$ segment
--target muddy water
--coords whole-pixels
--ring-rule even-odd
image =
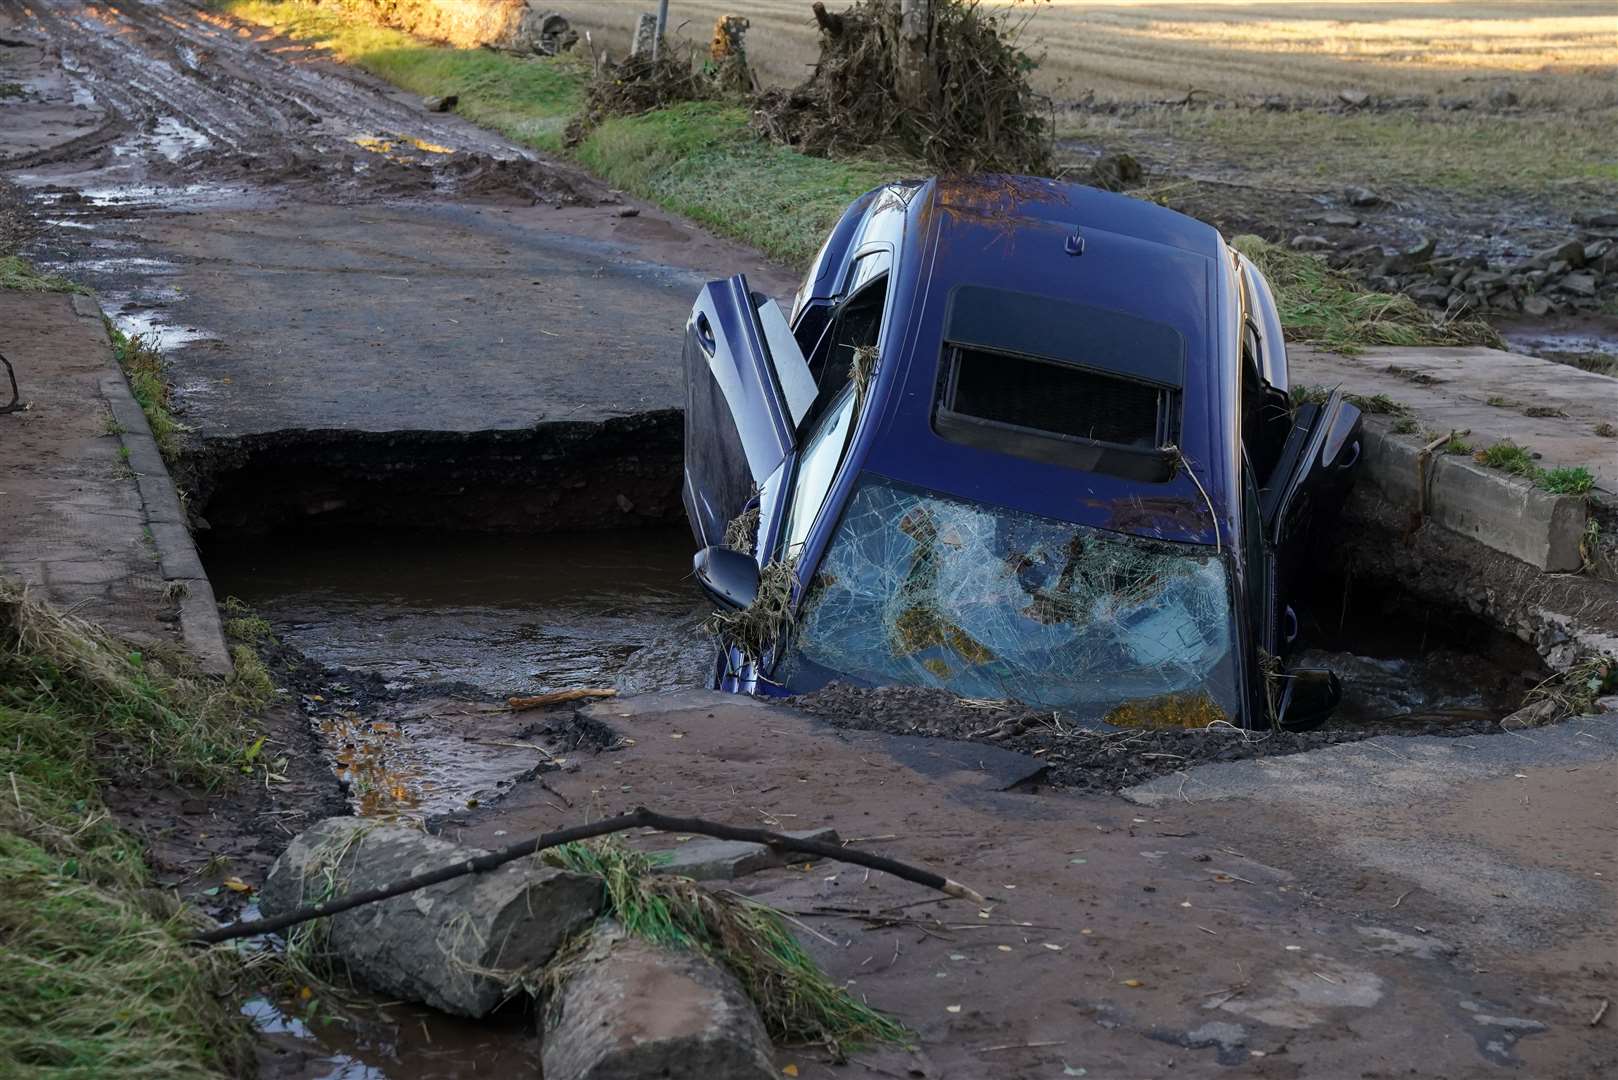
[[[629,693],[700,683],[710,651],[697,629],[704,609],[690,576],[690,537],[684,530],[651,529],[620,532],[511,537],[436,535],[404,536],[272,537],[219,544],[206,558],[216,593],[241,599],[270,621],[278,637],[321,664],[377,675],[399,689],[434,683],[463,683],[496,696],[606,685]]]

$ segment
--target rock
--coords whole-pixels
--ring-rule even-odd
[[[1434,283],[1415,286],[1405,290],[1407,295],[1418,302],[1434,306],[1445,307],[1449,305],[1452,290],[1447,285]]]
[[[1572,217],[1572,224],[1582,227],[1611,228],[1618,227],[1618,211],[1582,211],[1575,213]]]
[[[738,841],[698,838],[673,849],[652,853],[654,872],[675,874],[698,880],[729,880],[790,862],[811,862],[814,857],[798,853],[777,853],[765,845]],[[834,828],[824,827],[818,829],[786,833],[793,838],[838,843],[838,836]]]
[[[615,497],[615,502],[622,513],[627,514],[633,513],[635,508],[635,504],[632,500],[622,493],[618,493]]]
[[[1519,311],[1519,305],[1514,295],[1508,289],[1488,298],[1488,306],[1496,310],[1509,313],[1515,313]]]
[[[1508,280],[1505,273],[1491,271],[1473,271],[1467,282],[1469,288],[1476,290],[1491,290],[1503,284]]]
[[[1429,936],[1410,934],[1378,926],[1359,925],[1354,929],[1368,941],[1366,947],[1372,952],[1410,956],[1422,959],[1435,959],[1452,955],[1457,951],[1455,946],[1443,940]]]
[[[1360,89],[1344,89],[1338,92],[1338,99],[1344,104],[1352,108],[1362,108],[1371,102],[1371,93]]]
[[[1595,297],[1597,293],[1597,279],[1591,274],[1576,274],[1570,273],[1561,279],[1557,287],[1561,290],[1580,297]]]
[[[1415,246],[1397,254],[1385,258],[1378,268],[1378,273],[1385,276],[1393,274],[1406,273],[1426,265],[1436,251],[1436,240],[1427,238]]]
[[[1140,181],[1143,177],[1145,171],[1136,158],[1126,153],[1104,155],[1091,167],[1087,182],[1092,186],[1111,191],[1121,191],[1130,184]]]
[[[653,49],[657,34],[657,18],[655,13],[649,12],[642,12],[639,16],[634,33],[631,51],[632,56],[650,56]]]
[[[760,1018],[736,978],[695,952],[666,949],[628,936],[615,923],[604,921],[593,930],[591,940],[573,975],[563,983],[548,1013],[541,1069],[546,1080],[633,1080],[654,1077],[670,1080],[775,1080],[771,1046]]]
[[[1285,98],[1278,95],[1272,95],[1265,98],[1262,103],[1262,108],[1267,111],[1285,112],[1290,110],[1290,104]]]
[[[1288,246],[1294,250],[1303,251],[1318,251],[1331,249],[1333,245],[1329,240],[1322,236],[1301,234],[1291,238]]]
[[[1313,215],[1310,219],[1315,223],[1331,227],[1354,228],[1360,226],[1360,219],[1354,215],[1339,211],[1327,211]]]
[[[1517,106],[1520,100],[1516,92],[1508,86],[1498,85],[1490,89],[1487,96],[1487,101],[1490,106],[1496,108],[1508,108]]]
[[[487,1014],[507,996],[505,982],[486,971],[529,971],[547,962],[565,939],[597,916],[604,895],[600,879],[551,868],[537,868],[524,859],[482,874],[467,875],[394,898],[339,913],[329,918],[329,946],[357,979],[386,995],[425,1003],[443,1011],[475,1018]],[[342,883],[337,895],[374,887],[483,853],[409,828],[350,817],[323,820],[294,838],[273,865],[259,897],[263,915],[275,916],[322,897],[329,874]]]
[[[1344,194],[1345,199],[1349,205],[1362,208],[1380,206],[1384,200],[1375,192],[1368,188],[1362,187],[1351,187],[1346,190]]]
[[[1615,246],[1602,255],[1597,265],[1597,269],[1604,274],[1618,273],[1618,245]]]
[[[423,107],[428,111],[438,113],[450,112],[458,103],[458,95],[447,95],[439,97],[426,97],[422,99]]]
[[[1521,307],[1524,314],[1536,317],[1543,317],[1549,314],[1552,308],[1551,302],[1542,296],[1531,295],[1523,299]]]
[[[617,216],[621,218],[632,218],[640,215],[640,209],[636,207],[622,207],[617,212]]]
[[[1441,96],[1438,100],[1439,107],[1448,111],[1456,111],[1467,110],[1473,107],[1474,101],[1469,98],[1453,96]]]
[[[1584,265],[1584,243],[1576,238],[1567,240],[1552,247],[1540,251],[1531,256],[1528,262],[1531,266],[1544,268],[1549,267],[1558,262],[1566,262],[1570,268]]]

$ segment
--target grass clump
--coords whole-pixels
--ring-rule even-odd
[[[119,1076],[192,1078],[240,1075],[252,1066],[248,1026],[230,1004],[235,955],[226,949],[201,951],[184,943],[189,928],[177,905],[152,890],[139,845],[113,823],[98,794],[108,771],[216,787],[241,766],[251,733],[242,716],[260,700],[250,687],[193,676],[178,662],[162,662],[126,648],[97,627],[42,604],[14,585],[0,582],[0,772],[7,788],[0,802],[0,1014],[0,1075],[64,1078]]]
[[[154,439],[165,462],[172,464],[179,454],[179,436],[186,428],[172,414],[172,389],[162,357],[153,345],[141,334],[128,335],[110,326],[109,334],[113,343],[115,356],[128,381],[133,395],[145,414]]]
[[[1498,333],[1481,319],[1467,317],[1436,319],[1424,312],[1408,297],[1368,290],[1346,274],[1332,269],[1318,256],[1292,250],[1251,235],[1237,236],[1231,244],[1258,267],[1273,289],[1286,337],[1348,354],[1373,346],[1468,345],[1502,346]]]
[[[1552,676],[1527,692],[1524,699],[1524,705],[1542,705],[1541,715],[1546,723],[1595,712],[1597,699],[1618,689],[1618,660],[1611,656],[1594,654],[1583,657],[1567,669]]]
[[[648,857],[612,840],[564,845],[541,856],[554,865],[603,878],[608,898],[607,913],[631,935],[665,947],[697,950],[735,975],[757,1008],[772,1039],[781,1043],[814,1043],[824,1045],[838,1056],[861,1044],[875,1042],[901,1043],[912,1037],[902,1024],[874,1010],[829,980],[799,945],[776,911],[732,893],[709,894],[688,878],[652,874]],[[551,991],[567,979],[567,963],[553,964],[546,978]]]
[[[89,293],[88,288],[60,276],[40,273],[28,261],[17,255],[2,255],[0,259],[0,289],[30,292],[52,292]]]
[[[779,642],[793,624],[794,618],[792,603],[797,584],[795,558],[770,561],[760,572],[758,589],[754,601],[745,609],[717,609],[703,623],[704,632],[713,634],[739,649],[749,662],[758,662]]]
[[[1539,485],[1545,490],[1554,494],[1581,495],[1588,493],[1594,486],[1595,478],[1588,468],[1581,466],[1559,467],[1543,471],[1538,478]]]
[[[1512,474],[1532,478],[1539,471],[1530,450],[1508,439],[1493,445],[1476,453],[1475,458],[1480,464]]]
[[[1585,495],[1594,487],[1595,477],[1586,466],[1564,466],[1545,470],[1538,465],[1532,451],[1508,439],[1476,452],[1473,456],[1478,463],[1528,480],[1541,489],[1557,495]]]

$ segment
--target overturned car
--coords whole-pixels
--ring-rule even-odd
[[[1334,676],[1284,667],[1300,625],[1293,604],[1309,574],[1310,531],[1326,528],[1360,457],[1361,415],[1336,392],[1323,403],[1293,406],[1276,306],[1264,278],[1210,226],[1147,202],[1055,181],[990,176],[887,186],[858,198],[830,233],[786,315],[739,276],[704,287],[687,326],[684,504],[697,541],[696,578],[721,607],[713,622],[722,640],[713,682],[721,689],[775,695],[807,692],[830,682],[939,687],[966,698],[1016,699],[1082,721],[1129,726],[1316,726],[1341,696]]]

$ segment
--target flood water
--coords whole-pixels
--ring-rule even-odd
[[[300,535],[231,540],[208,552],[207,565],[217,595],[238,598],[271,622],[277,637],[321,664],[380,676],[396,689],[433,683],[465,683],[492,695],[525,694],[580,687],[615,687],[625,694],[701,683],[712,650],[697,628],[706,609],[690,577],[691,539],[685,530],[647,530],[527,536],[433,535]]]

